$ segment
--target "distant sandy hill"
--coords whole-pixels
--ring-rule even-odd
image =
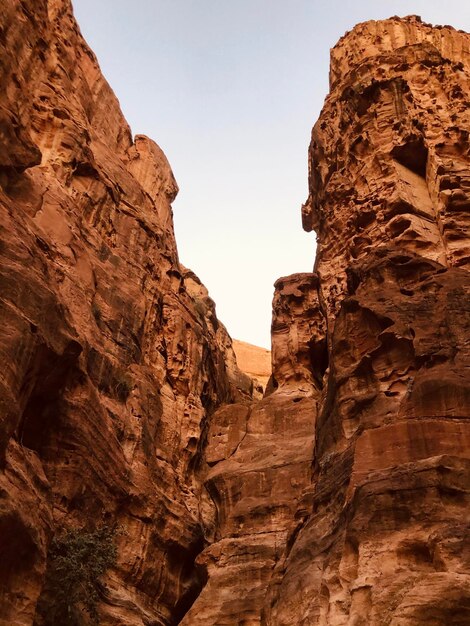
[[[238,365],[240,369],[251,377],[256,379],[262,386],[264,390],[271,374],[271,352],[267,349],[234,339],[233,346],[236,356]]]

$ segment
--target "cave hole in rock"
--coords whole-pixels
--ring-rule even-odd
[[[411,225],[411,220],[407,217],[403,216],[399,216],[389,223],[388,228],[393,238],[397,237],[405,232]]]
[[[55,401],[51,402],[45,395],[39,393],[32,395],[23,414],[19,432],[19,443],[28,449],[36,451],[40,457],[44,456],[57,420],[56,418],[59,410],[58,403]]]
[[[423,178],[426,178],[426,171],[428,155],[428,150],[425,145],[422,137],[416,137],[400,145],[398,145],[393,148],[390,155],[400,164]]]
[[[432,567],[433,563],[433,556],[427,543],[423,541],[413,541],[411,540],[400,545],[397,551],[397,557],[399,562],[410,567],[413,565],[419,565],[422,567],[427,566]]]
[[[369,210],[365,210],[358,213],[353,220],[353,225],[356,230],[362,230],[368,227],[376,221],[376,212]]]
[[[43,343],[39,346],[25,379],[23,388],[31,390],[22,415],[17,431],[17,440],[23,446],[34,451],[42,458],[47,457],[50,444],[59,422],[61,411],[60,405],[63,392],[70,380],[74,365],[82,349],[77,342],[71,341],[67,346],[62,354],[58,354]]]

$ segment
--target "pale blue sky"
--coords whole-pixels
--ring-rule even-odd
[[[299,208],[307,196],[307,151],[311,129],[318,116],[328,89],[329,48],[357,22],[399,15],[417,14],[430,23],[448,24],[470,31],[470,2],[466,0],[426,1],[246,0],[72,0],[84,36],[97,55],[105,75],[117,95],[134,134],[143,133],[154,139],[166,152],[181,191],[174,204],[176,237],[181,261],[197,273],[216,302],[218,315],[233,337],[270,348],[272,284],[279,276],[312,270],[315,251],[315,235],[302,232]]]

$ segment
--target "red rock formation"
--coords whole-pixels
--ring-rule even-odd
[[[359,25],[332,50],[331,92],[313,132],[310,153],[310,197],[303,210],[305,228],[315,228],[319,237],[315,275],[298,275],[278,280],[274,301],[272,361],[277,390],[251,409],[220,409],[208,434],[207,460],[211,465],[205,481],[218,509],[213,545],[197,559],[207,570],[209,580],[182,624],[264,624],[270,626],[401,626],[467,624],[470,620],[470,558],[468,536],[470,431],[468,425],[470,399],[468,338],[470,329],[468,255],[468,204],[470,37],[451,28],[433,29],[413,17]],[[313,463],[311,476],[305,469],[309,454]],[[269,428],[258,421],[261,408]],[[293,404],[304,392],[304,404]],[[287,514],[278,515],[281,502]]]
[[[236,404],[219,409],[214,415],[209,429],[205,457],[208,468],[203,480],[211,507],[205,511],[206,536],[212,543],[196,560],[205,571],[209,581],[181,623],[196,626],[212,624],[259,624],[268,586],[275,566],[283,554],[289,537],[294,528],[305,490],[310,487],[319,383],[315,376],[310,357],[317,333],[324,333],[323,324],[309,321],[311,313],[319,311],[316,275],[299,274],[277,282],[273,308],[272,340],[273,370],[277,389],[261,401],[248,405]]]
[[[331,91],[312,134],[310,153],[310,197],[303,210],[305,228],[315,228],[318,236],[317,268],[320,298],[328,326],[328,369],[317,421],[311,509],[276,568],[265,604],[265,624],[403,626],[463,624],[470,623],[470,554],[468,550],[468,527],[470,434],[469,333],[470,326],[468,256],[469,140],[470,36],[449,27],[433,28],[414,17],[361,24],[345,36],[332,52]]]
[[[313,132],[310,153],[310,196],[303,210],[305,228],[318,231],[318,252],[314,274],[300,274],[277,280],[273,306],[272,343],[273,377],[263,400],[251,402],[252,381],[238,370],[230,340],[202,283],[178,262],[170,205],[178,189],[162,151],[145,136],[132,139],[116,100],[73,21],[69,0],[5,0],[0,20],[0,181],[1,233],[0,297],[2,370],[0,382],[0,626],[42,624],[36,603],[42,592],[51,538],[64,527],[120,524],[117,565],[108,574],[99,614],[104,625],[378,626],[462,626],[470,622],[470,555],[468,550],[469,416],[470,399],[468,333],[470,327],[468,258],[470,37],[449,27],[432,28],[413,17],[360,24],[332,50],[331,92]]]
[[[101,74],[94,56],[82,39],[67,0],[5,0],[0,17],[0,104],[1,314],[0,348],[2,367],[0,379],[0,624],[32,624],[44,579],[48,546],[54,533],[65,527],[118,523],[118,564],[109,577],[106,602],[101,611],[103,624],[175,624],[186,611],[202,584],[192,564],[205,543],[199,518],[199,483],[196,477],[209,416],[223,402],[249,398],[251,381],[237,370],[229,336],[215,316],[215,307],[197,278],[179,264],[173,230],[171,203],[178,190],[165,156],[157,145],[142,135],[133,140],[116,99]]]
[[[432,27],[424,24],[417,18],[411,17],[404,20],[396,19],[361,24],[341,39],[331,54],[330,91],[320,118],[313,131],[310,149],[310,196],[303,210],[303,223],[307,230],[316,229],[319,235],[316,264],[329,317],[337,315],[346,286],[346,270],[352,262],[364,258],[380,244],[394,243],[398,248],[416,253],[443,264],[464,267],[469,261],[468,211],[470,181],[468,172],[469,84],[470,45],[468,35],[448,27]]]

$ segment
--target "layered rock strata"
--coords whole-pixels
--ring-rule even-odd
[[[470,85],[470,35],[447,27],[434,28],[413,17],[361,24],[341,39],[331,54],[330,93],[312,135],[310,150],[310,196],[303,209],[304,227],[317,230],[318,248],[315,269],[319,278],[319,297],[327,327],[328,363],[316,424],[310,511],[276,567],[265,604],[264,623],[277,626],[294,624],[391,626],[464,625],[470,621],[470,557],[468,538],[470,430],[469,336],[470,322],[468,257]]]
[[[303,503],[303,498],[311,483],[311,465],[314,449],[314,435],[317,412],[318,385],[309,366],[309,351],[318,333],[324,332],[324,326],[313,320],[319,315],[318,284],[315,274],[300,274],[277,281],[273,309],[272,359],[276,389],[261,401],[246,405],[235,404],[221,408],[214,415],[208,434],[205,458],[208,468],[204,478],[204,485],[212,504],[211,516],[206,515],[206,535],[212,543],[196,560],[206,573],[208,582],[181,624],[196,626],[212,624],[259,624],[273,570],[283,555]]]
[[[210,579],[182,624],[363,626],[463,626],[470,621],[470,558],[468,538],[470,430],[469,337],[470,323],[468,258],[470,37],[451,28],[433,28],[413,17],[361,24],[343,38],[332,52],[331,92],[313,132],[310,150],[310,196],[303,210],[304,228],[318,232],[318,249],[314,274],[291,276],[277,281],[273,305],[272,344],[273,381],[262,404],[219,413],[208,436],[206,485],[216,501],[218,512],[214,544],[198,557]],[[267,431],[260,422],[260,410],[271,420]]]
[[[272,376],[262,401],[252,401],[253,381],[238,370],[231,342],[202,283],[178,262],[170,204],[178,189],[166,159],[157,145],[143,135],[132,139],[117,102],[75,25],[68,0],[5,0],[0,17],[0,101],[1,313],[0,348],[4,366],[0,375],[0,625],[40,625],[49,545],[61,528],[119,524],[116,566],[108,572],[100,606],[100,624],[224,626],[463,626],[470,622],[470,555],[468,548],[470,358],[468,344],[470,322],[468,261],[470,36],[449,27],[433,28],[412,17],[360,24],[332,49],[331,92],[313,132],[309,155],[311,195],[303,209],[304,228],[318,232],[316,272],[279,279],[273,298]]]
[[[53,535],[65,528],[117,525],[118,561],[107,582],[106,598],[100,610],[102,624],[177,624],[203,585],[193,565],[205,542],[199,513],[201,450],[211,414],[222,403],[251,399],[251,379],[238,371],[229,336],[216,318],[214,305],[198,278],[179,264],[173,229],[171,203],[178,191],[171,169],[161,149],[144,135],[133,139],[112,91],[100,73],[96,59],[80,35],[68,0],[5,0],[0,15],[0,208],[1,212],[0,279],[0,471],[0,625],[42,623],[35,609],[43,587],[49,546]]]

